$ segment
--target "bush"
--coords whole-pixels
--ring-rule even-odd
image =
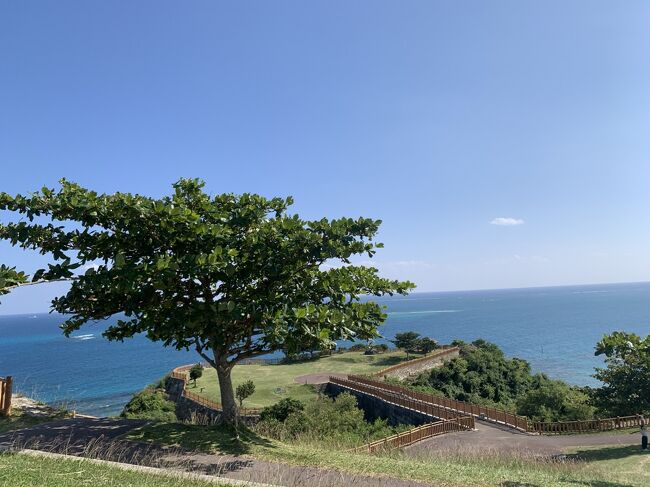
[[[351,346],[350,346],[348,350],[352,352],[359,352],[364,351],[368,349],[368,345],[362,344],[355,344]]]
[[[274,420],[280,422],[285,422],[288,416],[292,413],[304,410],[305,406],[301,401],[289,398],[285,398],[274,404],[263,409],[260,415],[260,421]]]
[[[443,365],[417,377],[411,384],[422,390],[464,401],[508,410],[529,417],[534,420],[549,421],[588,419],[593,417],[594,411],[587,403],[588,395],[579,388],[570,386],[564,382],[551,380],[544,374],[531,374],[530,364],[524,360],[516,358],[508,359],[497,346],[484,340],[477,340],[469,344],[459,341],[454,342],[460,349],[460,357],[448,361]]]
[[[125,406],[120,416],[129,419],[147,419],[159,421],[171,422],[176,421],[175,407],[175,403],[169,400],[166,394],[161,390],[149,387],[135,394],[129,402]]]
[[[336,399],[322,398],[309,402],[300,410],[295,409],[287,415],[284,420],[278,420],[279,415],[264,415],[256,427],[260,433],[270,436],[283,441],[290,440],[332,445],[354,446],[393,434],[397,431],[411,427],[407,426],[398,429],[392,428],[383,420],[368,422],[364,419],[364,412],[358,408],[356,398],[348,393],[342,393]]]

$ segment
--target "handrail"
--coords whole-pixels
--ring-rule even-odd
[[[387,450],[404,447],[429,438],[447,433],[461,431],[474,428],[474,417],[461,417],[450,420],[439,421],[430,423],[365,444],[347,451],[356,453],[361,452],[374,453],[378,451]]]
[[[638,427],[646,423],[641,415],[635,415],[633,416],[625,416],[621,417],[587,420],[548,422],[531,421],[529,424],[529,431],[548,434],[577,433],[585,433],[597,431],[604,431],[629,428]]]
[[[427,393],[415,391],[399,386],[366,378],[359,376],[349,375],[347,380],[357,383],[359,383],[401,395],[413,401],[419,401],[432,406],[439,412],[446,410],[455,415],[469,415],[479,419],[483,419],[495,422],[524,431],[528,431],[528,418],[495,408],[473,404]],[[438,417],[446,417],[439,414]]]
[[[8,376],[5,378],[0,378],[0,415],[4,416],[8,416],[11,414],[12,400],[12,392],[13,380],[12,376]]]
[[[188,379],[188,371],[194,365],[186,365],[177,367],[170,372],[170,377],[183,381],[183,385],[182,396],[189,400],[209,409],[220,412],[223,411],[222,405],[218,402],[207,398],[187,389]],[[238,412],[240,416],[256,416],[261,413],[261,409],[255,408],[238,408]]]

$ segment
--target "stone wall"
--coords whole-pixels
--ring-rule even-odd
[[[430,423],[439,419],[420,412],[414,411],[398,405],[386,402],[378,398],[353,390],[351,390],[337,384],[332,383],[328,383],[323,387],[323,392],[330,397],[335,397],[343,392],[348,392],[356,397],[359,406],[364,412],[365,419],[372,422],[377,419],[384,419],[392,426],[403,424],[408,424],[417,426]]]
[[[440,356],[433,355],[427,361],[426,357],[408,362],[410,361],[405,362],[403,366],[398,367],[384,374],[387,377],[395,378],[401,380],[409,377],[410,376],[417,375],[433,368],[441,366],[445,361],[450,360],[459,356],[459,351],[455,350]]]

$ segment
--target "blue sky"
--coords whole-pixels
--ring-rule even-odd
[[[204,178],[209,192],[249,192],[296,197],[295,211],[307,218],[367,215],[384,220],[381,236],[386,246],[374,261],[387,275],[414,280],[423,291],[650,280],[650,190],[650,62],[650,3],[629,1],[309,1],[161,1],[115,2],[53,1],[0,3],[0,191],[30,192],[65,177],[102,192],[127,191],[162,196],[180,176]],[[3,313],[44,308],[43,291],[25,291],[3,301]],[[31,271],[43,260],[0,243],[0,259]]]

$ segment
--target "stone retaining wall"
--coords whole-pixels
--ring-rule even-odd
[[[384,374],[384,376],[402,380],[410,376],[417,375],[433,368],[441,366],[445,361],[450,360],[459,356],[459,351],[455,350],[440,356],[432,355],[428,361],[426,358],[415,360],[410,365],[408,360],[404,365]]]

